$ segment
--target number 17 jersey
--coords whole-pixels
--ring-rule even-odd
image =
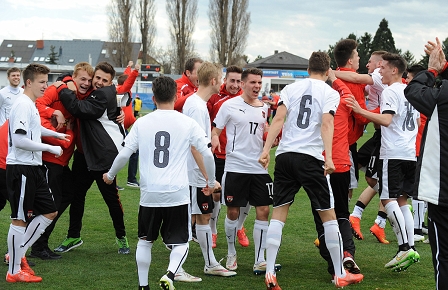
[[[338,92],[333,89],[323,81],[314,79],[306,79],[286,86],[281,92],[279,105],[284,104],[287,110],[287,117],[283,129],[282,138],[276,152],[276,156],[282,153],[289,152],[300,153],[310,155],[320,160],[324,160],[322,153],[324,148],[321,136],[321,131],[322,117],[325,112],[334,115],[339,104],[340,97]]]

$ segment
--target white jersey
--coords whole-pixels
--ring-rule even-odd
[[[23,94],[20,94],[13,104],[11,108],[9,121],[8,152],[6,160],[6,164],[27,165],[42,165],[42,151],[30,151],[17,148],[12,142],[11,135],[16,133],[23,134],[28,138],[35,142],[41,143],[41,127],[40,116],[34,102],[27,96]]]
[[[4,124],[7,119],[9,119],[10,112],[12,105],[19,95],[23,94],[23,89],[18,87],[14,88],[9,85],[0,90],[0,125]]]
[[[371,75],[373,81],[373,85],[367,85],[366,88],[367,93],[368,91],[368,96],[369,100],[367,106],[367,110],[371,110],[375,109],[380,106],[381,101],[380,97],[382,93],[382,92],[387,86],[388,85],[382,83],[382,77],[380,73],[379,72],[380,68],[376,68]]]
[[[340,97],[338,92],[322,81],[314,79],[307,79],[286,86],[281,92],[279,104],[284,104],[287,110],[287,115],[283,130],[282,137],[275,155],[287,152],[293,152],[307,154],[312,156],[320,160],[324,160],[322,153],[324,149],[321,134],[322,117],[324,113],[330,113],[334,115],[339,104]]]
[[[381,103],[380,107],[381,113],[394,113],[391,124],[387,127],[381,126],[381,138],[380,159],[416,160],[416,149],[415,147],[418,128],[416,119],[418,118],[417,112],[407,100],[404,95],[405,84],[399,83],[398,82],[391,85],[384,90],[381,97]]]
[[[188,176],[187,169],[187,157],[190,151],[192,145],[201,153],[206,150],[210,150],[204,132],[194,120],[174,110],[158,110],[137,119],[130,132],[125,139],[125,146],[134,151],[139,150],[140,192],[141,190],[140,205],[147,207],[171,207],[190,203],[190,197]]]
[[[204,131],[205,132],[205,136],[210,143],[211,136],[211,125],[210,116],[208,112],[207,103],[195,93],[187,98],[183,107],[183,114],[184,114],[195,120]],[[200,171],[198,166],[194,159],[191,153],[188,156],[188,175],[190,186],[201,187],[206,187],[206,181],[203,175]]]
[[[258,106],[254,106],[247,104],[241,96],[237,96],[223,103],[214,121],[215,126],[219,129],[226,128],[227,143],[226,146],[226,159],[224,171],[229,172],[257,174],[265,174],[268,172],[258,162],[258,160],[263,148],[263,135],[267,118],[268,108],[266,104]]]

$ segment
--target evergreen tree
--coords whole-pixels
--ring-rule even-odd
[[[334,55],[334,49],[335,47],[338,42],[344,39],[350,39],[357,40],[357,38],[355,34],[351,32],[347,38],[342,38],[333,45],[329,45],[329,49],[326,51],[329,56],[331,61],[330,62],[330,66],[332,69],[336,69],[338,66],[335,60]]]
[[[397,48],[396,50],[394,39],[391,31],[388,27],[388,22],[387,20],[383,18],[379,25],[379,27],[376,32],[374,38],[372,42],[372,51],[383,50],[392,53],[397,53]]]
[[[400,52],[400,54],[406,61],[407,62],[407,66],[409,67],[415,64],[416,64],[415,58],[413,54],[408,50],[405,51],[405,52],[401,54]]]
[[[48,54],[49,60],[46,62],[49,64],[57,64],[57,60],[59,60],[58,58],[58,54],[59,53],[55,52],[55,46],[51,45],[50,47],[50,51],[49,56]]]
[[[366,32],[366,33],[357,40],[358,44],[358,52],[360,59],[358,72],[361,73],[366,73],[369,71],[368,70],[366,66],[370,57],[371,53],[373,52],[372,47],[372,35]]]

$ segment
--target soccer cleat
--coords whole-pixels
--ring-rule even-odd
[[[217,234],[212,234],[212,248],[216,248]]]
[[[250,243],[248,238],[245,232],[246,232],[246,230],[243,225],[242,229],[237,231],[237,235],[239,244],[243,247],[248,247]]]
[[[259,275],[264,274],[266,273],[266,269],[267,263],[266,261],[262,261],[254,265],[253,268],[253,272],[255,275]],[[275,272],[276,272],[280,271],[282,267],[281,264],[275,264],[275,268],[274,266]]]
[[[219,276],[228,277],[235,276],[237,273],[233,271],[230,271],[223,267],[222,265],[218,264],[217,265],[212,267],[208,267],[206,264],[204,267],[204,273],[207,275]]]
[[[319,248],[320,244],[319,238],[316,238],[313,243],[314,243],[315,247]]]
[[[334,277],[334,283],[337,288],[341,288],[349,285],[352,284],[360,283],[363,279],[365,277],[361,274],[355,274],[351,273],[346,270],[346,274],[344,278],[341,278],[336,275]]]
[[[226,267],[228,270],[232,270],[232,271],[236,270],[238,266],[237,265],[237,256],[236,254],[234,255],[228,255],[227,258],[226,263]]]
[[[13,275],[8,272],[7,271],[6,277],[6,281],[10,283],[21,282],[30,283],[37,282],[41,282],[42,280],[42,278],[38,276],[33,275],[23,270],[20,270],[19,272]]]
[[[60,253],[64,253],[69,251],[73,249],[82,245],[83,243],[82,239],[80,237],[78,238],[71,238],[67,237],[58,247],[54,249],[54,252]]]
[[[414,242],[421,242],[425,240],[425,237],[423,235],[415,234],[414,235]]]
[[[360,218],[350,215],[349,218],[350,223],[352,228],[353,236],[358,240],[363,240],[363,236],[361,232],[360,225]]]
[[[130,253],[130,249],[128,241],[126,237],[127,236],[124,236],[120,238],[116,238],[116,243],[117,243],[119,247],[118,252],[120,254],[128,254]]]
[[[39,258],[43,260],[54,260],[62,258],[62,256],[58,254],[55,253],[48,248],[47,248],[40,251],[37,251],[31,250],[31,252],[29,255],[29,257],[35,258]]]
[[[24,257],[22,257],[20,267],[21,265],[21,270],[30,274],[31,275],[35,275],[35,273],[31,267],[30,267],[26,258]]]
[[[120,186],[117,185],[116,188],[119,192],[120,191],[124,190],[124,188]]]
[[[430,243],[429,238],[428,238],[424,240],[423,243],[428,244]]]
[[[416,250],[414,248],[414,254],[413,258],[409,260],[405,260],[405,261],[392,268],[393,271],[398,272],[404,271],[411,266],[411,265],[420,261],[420,256]]]
[[[265,283],[267,288],[265,289],[270,290],[281,290],[281,289],[277,282],[276,276],[271,273],[266,273],[265,278]]]
[[[166,274],[165,275],[161,277],[160,281],[160,285],[161,289],[166,290],[175,290],[174,283]]]
[[[350,273],[355,274],[361,274],[360,269],[354,260],[353,256],[348,252],[344,250],[344,254],[343,265],[345,269],[346,270]]]
[[[384,229],[379,226],[378,224],[374,223],[374,224],[370,229],[371,234],[375,236],[377,238],[378,242],[385,244],[389,244],[389,242],[386,238],[386,235]]]
[[[129,182],[128,180],[127,185],[127,186],[131,187],[138,188],[140,187],[139,183],[137,181],[133,182]]]
[[[184,270],[180,268],[180,272],[178,272],[175,274],[174,281],[179,282],[200,282],[203,280],[199,277],[198,277],[191,275]]]
[[[385,268],[393,268],[398,266],[408,260],[410,260],[414,261],[415,255],[415,253],[413,249],[410,249],[406,251],[399,251],[394,257],[394,258],[385,265]]]

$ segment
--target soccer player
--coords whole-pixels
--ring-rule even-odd
[[[47,86],[49,69],[45,65],[35,64],[30,64],[23,70],[24,92],[18,96],[11,108],[9,123],[9,143],[6,172],[8,197],[11,205],[11,223],[8,235],[8,249],[10,258],[8,271],[6,275],[6,281],[11,283],[20,282],[41,282],[42,278],[35,275],[34,271],[24,261],[24,255],[29,247],[34,243],[51,223],[58,213],[51,193],[42,169],[42,151],[47,151],[57,156],[63,155],[61,147],[41,143],[41,136],[49,136],[65,140],[68,135],[52,131],[41,127],[39,114],[35,106],[36,99],[42,96]]]
[[[161,289],[175,289],[173,285],[175,271],[182,266],[188,253],[189,245],[190,215],[189,211],[190,195],[188,185],[187,158],[192,146],[202,155],[204,167],[207,175],[206,186],[203,190],[205,195],[210,195],[215,186],[213,157],[209,148],[209,142],[200,126],[192,119],[173,110],[176,96],[176,84],[171,78],[162,76],[153,81],[153,99],[157,106],[157,110],[138,119],[125,139],[125,145],[116,158],[110,170],[103,175],[104,182],[112,184],[119,170],[124,167],[130,155],[138,149],[142,158],[139,166],[141,181],[140,188],[141,192],[138,222],[138,235],[139,239],[136,252],[136,258],[139,280],[139,289],[149,289],[148,282],[148,274],[151,261],[151,249],[160,232],[164,243],[172,247],[167,273],[160,280]]]
[[[259,161],[264,168],[268,167],[270,159],[270,148],[283,126],[282,138],[276,153],[276,161],[274,175],[274,192],[273,196],[274,208],[268,230],[266,242],[267,246],[267,265],[265,279],[267,289],[281,289],[277,282],[275,270],[275,262],[282,238],[282,230],[285,223],[289,209],[294,200],[294,196],[303,185],[310,198],[313,210],[317,210],[323,225],[326,245],[331,257],[335,273],[334,281],[336,286],[340,287],[359,282],[363,279],[361,274],[353,274],[343,269],[342,261],[343,253],[341,236],[333,207],[333,200],[326,174],[331,174],[335,169],[332,158],[333,119],[339,103],[339,94],[325,83],[328,77],[328,71],[330,67],[330,58],[325,52],[313,52],[309,60],[308,72],[310,76],[308,79],[288,85],[282,90],[276,116],[272,123]],[[322,154],[325,148],[325,160]]]
[[[219,93],[212,95],[207,104],[210,115],[210,119],[214,120],[220,108],[224,102],[242,94],[241,85],[241,75],[243,71],[241,67],[233,65],[227,67],[224,82],[221,86]],[[222,177],[224,172],[226,153],[225,149],[227,142],[226,128],[224,128],[219,137],[221,151],[215,150],[214,153],[216,173],[216,177],[217,181],[222,182]],[[240,214],[238,218],[237,233],[238,242],[244,247],[248,247],[250,243],[248,238],[245,232],[244,223],[249,213],[251,207],[249,203],[240,209]],[[216,247],[217,235],[217,222],[221,206],[221,193],[213,193],[214,207],[210,220],[210,224],[212,232],[213,249]]]
[[[197,91],[198,84],[198,80],[197,71],[201,64],[202,64],[203,60],[199,58],[191,58],[186,61],[185,66],[185,70],[181,78],[176,80],[177,88],[177,99],[175,103],[175,110],[181,112],[186,99],[193,93]]]
[[[272,180],[266,169],[261,166],[257,161],[263,147],[263,135],[265,130],[268,106],[258,99],[262,84],[262,70],[254,68],[250,68],[242,72],[241,80],[243,95],[233,98],[223,103],[213,123],[214,127],[212,133],[212,152],[216,147],[220,151],[219,136],[224,128],[226,128],[227,139],[225,168],[222,183],[224,198],[227,208],[227,213],[225,221],[225,230],[227,239],[228,249],[226,268],[233,271],[237,269],[237,255],[235,247],[235,241],[240,207],[246,206],[248,202],[257,209],[253,233],[255,252],[255,262],[253,268],[255,274],[264,273],[266,269],[265,255],[266,233],[268,226],[269,205],[272,204]]]
[[[406,62],[400,55],[388,53],[382,56],[383,60],[381,64],[380,74],[382,75],[382,82],[389,86],[383,90],[380,104],[381,114],[372,113],[361,108],[354,98],[346,98],[348,105],[357,113],[369,119],[375,123],[381,125],[381,139],[380,160],[378,166],[379,187],[380,199],[383,204],[398,241],[399,248],[395,257],[384,266],[397,272],[404,270],[419,260],[419,255],[414,246],[413,218],[407,200],[407,196],[412,194],[415,175],[416,158],[415,149],[417,130],[417,112],[404,97],[404,90],[406,85],[402,83],[401,77],[406,68]]]
[[[201,172],[195,160],[198,153],[194,147],[192,147],[192,153],[188,158],[188,175],[189,179],[192,213],[195,217],[196,223],[196,233],[198,242],[201,248],[205,263],[204,269],[204,273],[208,275],[223,276],[234,276],[237,272],[230,271],[219,264],[214,255],[212,245],[212,231],[209,223],[214,204],[212,196],[206,195],[202,192],[202,188],[206,187],[206,179]],[[203,62],[198,71],[198,91],[189,97],[185,102],[183,109],[183,113],[196,121],[206,134],[206,138],[210,141],[211,137],[211,124],[209,114],[207,108],[207,102],[213,94],[219,92],[220,82],[222,76],[221,67],[209,62]],[[219,181],[215,183],[219,186]]]

